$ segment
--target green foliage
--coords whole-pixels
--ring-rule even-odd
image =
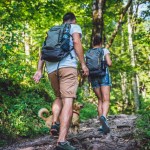
[[[88,87],[88,83],[86,81],[83,86],[78,88],[77,95],[77,100],[75,100],[83,104],[83,109],[81,109],[80,115],[80,119],[82,120],[86,120],[97,116],[97,108],[95,104],[94,104],[90,101],[90,97],[93,93],[93,95],[95,94],[91,91],[89,94],[88,89],[89,91]],[[97,99],[96,100],[97,102]]]
[[[94,104],[90,103],[89,104],[88,102],[84,104],[84,108],[81,110],[80,115],[81,115],[80,119],[82,120],[86,120],[91,118],[95,118],[97,115],[97,108]]]
[[[16,81],[9,79],[0,79],[0,93],[2,93],[1,97],[0,106],[0,115],[1,121],[0,128],[0,132],[3,133],[0,138],[2,140],[7,141],[7,144],[12,140],[16,139],[18,137],[23,137],[21,138],[28,137],[33,137],[39,134],[48,133],[48,132],[47,128],[46,130],[42,127],[44,122],[41,122],[41,121],[38,116],[38,112],[41,107],[45,107],[50,110],[51,110],[51,106],[53,101],[53,94],[50,95],[46,90],[44,90],[46,89],[52,91],[47,85],[47,81],[42,82],[40,87],[38,86],[37,85],[31,88],[24,86],[20,86],[14,82],[16,82]],[[46,85],[45,89],[44,89],[44,84]]]
[[[146,99],[142,99],[141,104],[141,108],[138,113],[139,113],[139,116],[137,121],[136,124],[137,129],[135,133],[135,136],[139,142],[141,146],[141,149],[145,150],[150,149],[150,142],[149,144],[150,138],[150,99],[148,98]]]
[[[42,107],[47,107],[51,112],[51,104],[55,97],[45,73],[40,83],[36,85],[35,84],[32,79],[37,67],[38,56],[44,39],[49,28],[54,25],[62,23],[62,17],[66,12],[70,11],[74,12],[77,17],[77,23],[81,26],[83,34],[82,39],[83,46],[85,51],[90,47],[92,30],[92,1],[86,0],[64,0],[31,0],[13,0],[9,1],[5,0],[0,0],[0,14],[1,18],[0,25],[0,64],[1,68],[0,79],[0,131],[1,135],[0,136],[0,145],[8,143],[18,138],[31,137],[48,133],[48,128],[45,127],[43,122],[37,115],[38,110]],[[149,16],[149,9],[141,11],[142,16],[140,17],[135,15],[133,19],[134,29],[133,41],[135,62],[135,68],[131,64],[131,53],[129,50],[128,27],[127,14],[122,21],[122,28],[120,28],[111,48],[110,49],[110,54],[113,64],[110,70],[112,78],[111,103],[109,114],[128,113],[134,112],[134,98],[132,86],[132,77],[135,72],[138,76],[138,89],[142,107],[140,111],[141,116],[144,118],[139,121],[138,126],[139,130],[138,134],[143,142],[145,138],[149,139],[148,123],[149,111],[145,105],[149,105],[145,98],[145,95],[150,96],[150,80],[149,76],[150,64],[149,57],[150,53],[149,48],[149,28],[150,20],[144,17]],[[89,118],[97,116],[97,99],[86,81],[82,87],[78,89],[78,94],[77,101],[83,103],[84,107],[81,111],[81,120],[85,120]],[[123,1],[114,0],[116,1],[106,1],[106,8],[104,11],[104,32],[107,43],[116,25],[123,7]],[[126,99],[126,103],[123,99],[124,94],[121,86],[124,80],[125,81],[126,89],[125,93]],[[145,5],[149,8],[149,2]]]

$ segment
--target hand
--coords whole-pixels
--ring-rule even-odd
[[[36,71],[36,72],[33,77],[33,78],[36,83],[40,83],[39,82],[42,76],[42,72],[40,71]]]
[[[85,64],[81,66],[83,71],[83,75],[86,76],[90,75],[89,74],[89,70]]]

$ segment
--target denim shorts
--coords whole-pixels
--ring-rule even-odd
[[[111,81],[111,77],[109,73],[108,72],[105,76],[93,78],[90,78],[90,83],[91,81],[92,88],[98,88],[102,86],[112,86]]]

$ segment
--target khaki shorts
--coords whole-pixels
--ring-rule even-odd
[[[57,75],[57,71],[55,71],[49,74],[49,79],[51,83],[51,85],[55,93],[56,98],[57,97],[64,98],[76,98],[76,94],[78,85],[77,73],[77,69],[75,68],[60,68],[58,71],[58,77]]]

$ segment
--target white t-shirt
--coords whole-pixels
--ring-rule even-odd
[[[103,48],[104,54],[104,56],[109,53],[110,53],[108,49],[107,48]]]
[[[70,55],[69,55],[61,60],[59,66],[59,68],[70,67],[77,68],[77,57],[75,52],[74,49],[71,51],[71,54],[73,58],[72,59]],[[46,61],[46,66],[47,72],[48,74],[53,72],[53,71],[57,70],[58,64],[58,62],[50,62]],[[82,37],[82,31],[80,26],[76,24],[71,24],[70,34],[72,35],[74,33],[79,33]],[[70,46],[72,49],[73,45],[73,41],[71,36],[70,38]]]
[[[107,53],[108,55],[110,52],[107,48],[103,48],[104,54],[105,57]],[[106,74],[109,74],[109,70],[108,65],[106,69]]]

